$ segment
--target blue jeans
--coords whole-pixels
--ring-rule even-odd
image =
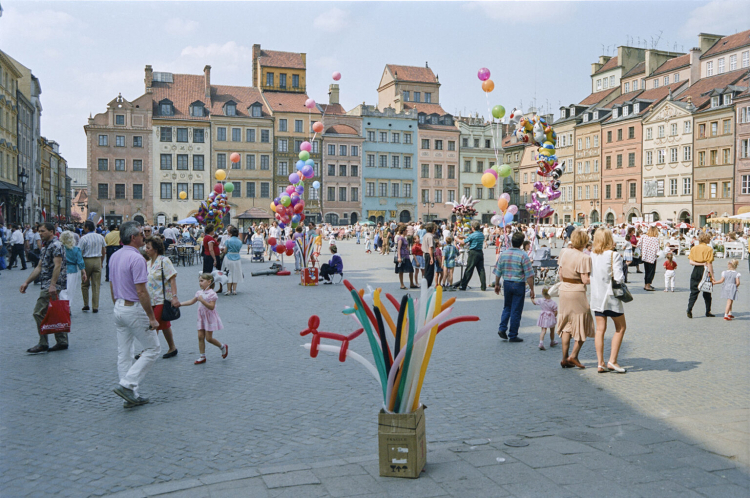
[[[361,232],[356,232],[356,243],[359,244],[360,244],[360,240]]]
[[[525,294],[526,282],[517,282],[503,281],[504,301],[504,306],[500,324],[499,331],[506,332],[509,338],[517,337],[520,324],[525,298]],[[510,318],[510,328],[508,331],[508,322]]]

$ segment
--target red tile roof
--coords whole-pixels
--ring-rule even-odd
[[[416,109],[418,113],[433,114],[444,115],[448,114],[439,104],[427,103],[419,103],[408,102],[404,103],[404,109]]]
[[[196,101],[200,101],[208,108],[208,102],[205,95],[205,80],[203,75],[195,75],[173,74],[173,83],[153,81],[151,94],[153,101],[154,110],[153,119],[175,119],[208,120],[210,116],[196,117],[190,116],[189,111],[189,105]],[[158,115],[158,103],[163,99],[168,99],[173,103],[174,111],[174,115],[170,116],[162,116]]]
[[[579,105],[590,106],[598,103],[608,96],[613,92],[620,88],[618,87],[614,87],[605,91],[596,92],[591,94],[579,103]]]
[[[236,103],[236,108],[237,116],[242,117],[249,117],[248,109],[253,103],[258,102],[262,105],[262,112],[263,116],[270,116],[269,110],[262,98],[260,92],[257,88],[251,87],[212,85],[211,90],[211,94],[212,100],[211,113],[215,115],[224,115],[224,104],[230,100]]]
[[[347,125],[341,124],[337,124],[332,126],[325,130],[325,134],[330,134],[351,135],[358,135],[357,131],[352,127]]]
[[[341,104],[319,104],[319,106],[325,115],[344,115],[346,112]]]
[[[437,80],[431,68],[425,67],[407,66],[388,64],[387,67],[393,76],[400,81],[418,82],[425,83],[437,83]]]
[[[692,85],[684,92],[680,95],[678,100],[685,101],[690,97],[693,105],[699,108],[704,104],[710,100],[709,92],[715,89],[722,89],[729,85],[736,83],[748,74],[748,69],[741,69],[719,75],[700,79]]]
[[[673,95],[682,87],[688,83],[687,81],[682,81],[663,86],[657,88],[644,91],[636,98],[646,100],[653,100],[654,104],[657,103],[668,96],[670,90],[672,91]]]
[[[598,74],[609,70],[614,68],[618,66],[618,57],[616,56],[608,60],[595,74]]]
[[[273,92],[263,92],[263,95],[271,112],[281,112],[300,113],[307,114],[308,112],[314,115],[321,115],[320,111],[316,108],[312,109],[307,109],[304,104],[309,97],[305,94],[299,93]]]
[[[612,109],[616,105],[621,104],[639,96],[643,92],[641,89],[636,91],[630,92],[619,96],[611,102],[603,107],[608,109]]]
[[[729,51],[748,46],[750,46],[750,30],[745,31],[724,37],[719,40],[708,50],[699,57],[702,59]]]
[[[260,51],[259,61],[262,67],[273,67],[297,69],[305,69],[306,66],[301,54],[299,53],[265,50]]]
[[[645,62],[639,62],[625,74],[622,77],[622,79],[645,73]]]
[[[651,76],[653,76],[661,74],[685,67],[690,65],[690,54],[686,54],[681,56],[671,59],[665,62],[657,68]]]

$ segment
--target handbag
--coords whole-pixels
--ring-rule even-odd
[[[703,276],[699,285],[698,288],[699,291],[704,292],[711,293],[713,289],[713,285],[711,282],[709,273],[704,266],[704,271]]]
[[[69,301],[58,299],[55,293],[54,300],[50,299],[46,313],[40,326],[40,333],[44,335],[55,333],[69,333],[71,324]]]
[[[614,251],[612,251],[611,256],[611,283],[614,297],[623,302],[623,303],[627,303],[633,301],[633,297],[625,283],[617,283],[614,279],[613,275],[614,259]]]
[[[559,290],[562,282],[559,281],[556,283],[549,289],[548,294],[552,297],[559,297]]]
[[[165,322],[169,321],[173,321],[179,319],[181,315],[179,308],[174,307],[166,298],[165,278],[164,277],[163,260],[162,262],[161,271],[161,275],[163,287],[163,294],[164,300],[160,320]]]

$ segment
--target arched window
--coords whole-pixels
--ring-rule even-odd
[[[407,223],[412,220],[411,219],[411,215],[409,211],[407,210],[402,210],[399,217],[399,221],[402,223]]]
[[[136,215],[133,217],[133,221],[135,221],[142,225],[144,225],[145,221],[144,217],[140,215]]]
[[[339,221],[339,217],[338,214],[334,213],[329,213],[325,215],[325,219],[326,223],[333,225],[338,225]]]
[[[606,216],[606,223],[609,224],[614,225],[615,221],[615,217],[613,213],[608,213]]]
[[[659,213],[654,211],[653,213],[652,211],[652,221],[659,221],[660,219]]]
[[[591,223],[594,223],[599,222],[599,215],[598,211],[594,210],[593,212],[592,210],[590,217]]]
[[[376,222],[377,223],[383,224],[384,222],[384,217],[382,216],[378,216]]]
[[[358,213],[354,212],[352,212],[350,218],[350,224],[356,224],[358,221]]]

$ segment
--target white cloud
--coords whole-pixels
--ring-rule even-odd
[[[695,37],[700,33],[709,33],[727,35],[747,29],[750,24],[750,10],[745,0],[715,0],[693,10],[681,31],[684,36]]]
[[[528,2],[512,1],[470,2],[464,6],[469,10],[479,10],[483,15],[495,20],[499,20],[509,23],[519,23],[531,26],[541,23],[543,24],[551,22],[557,23],[567,21],[576,9],[575,4],[567,2],[540,2],[534,1]]]
[[[349,23],[349,13],[338,8],[335,7],[330,10],[321,14],[314,19],[313,24],[315,28],[329,33],[338,32],[344,29]]]
[[[34,42],[53,40],[58,43],[62,40],[74,38],[85,39],[83,34],[88,28],[87,24],[67,13],[48,9],[43,11],[23,13],[15,8],[8,8],[0,19],[0,39],[27,39]]]
[[[168,21],[165,26],[167,33],[174,36],[178,36],[191,34],[196,31],[199,25],[198,22],[191,20],[187,20],[179,18],[173,18]]]

